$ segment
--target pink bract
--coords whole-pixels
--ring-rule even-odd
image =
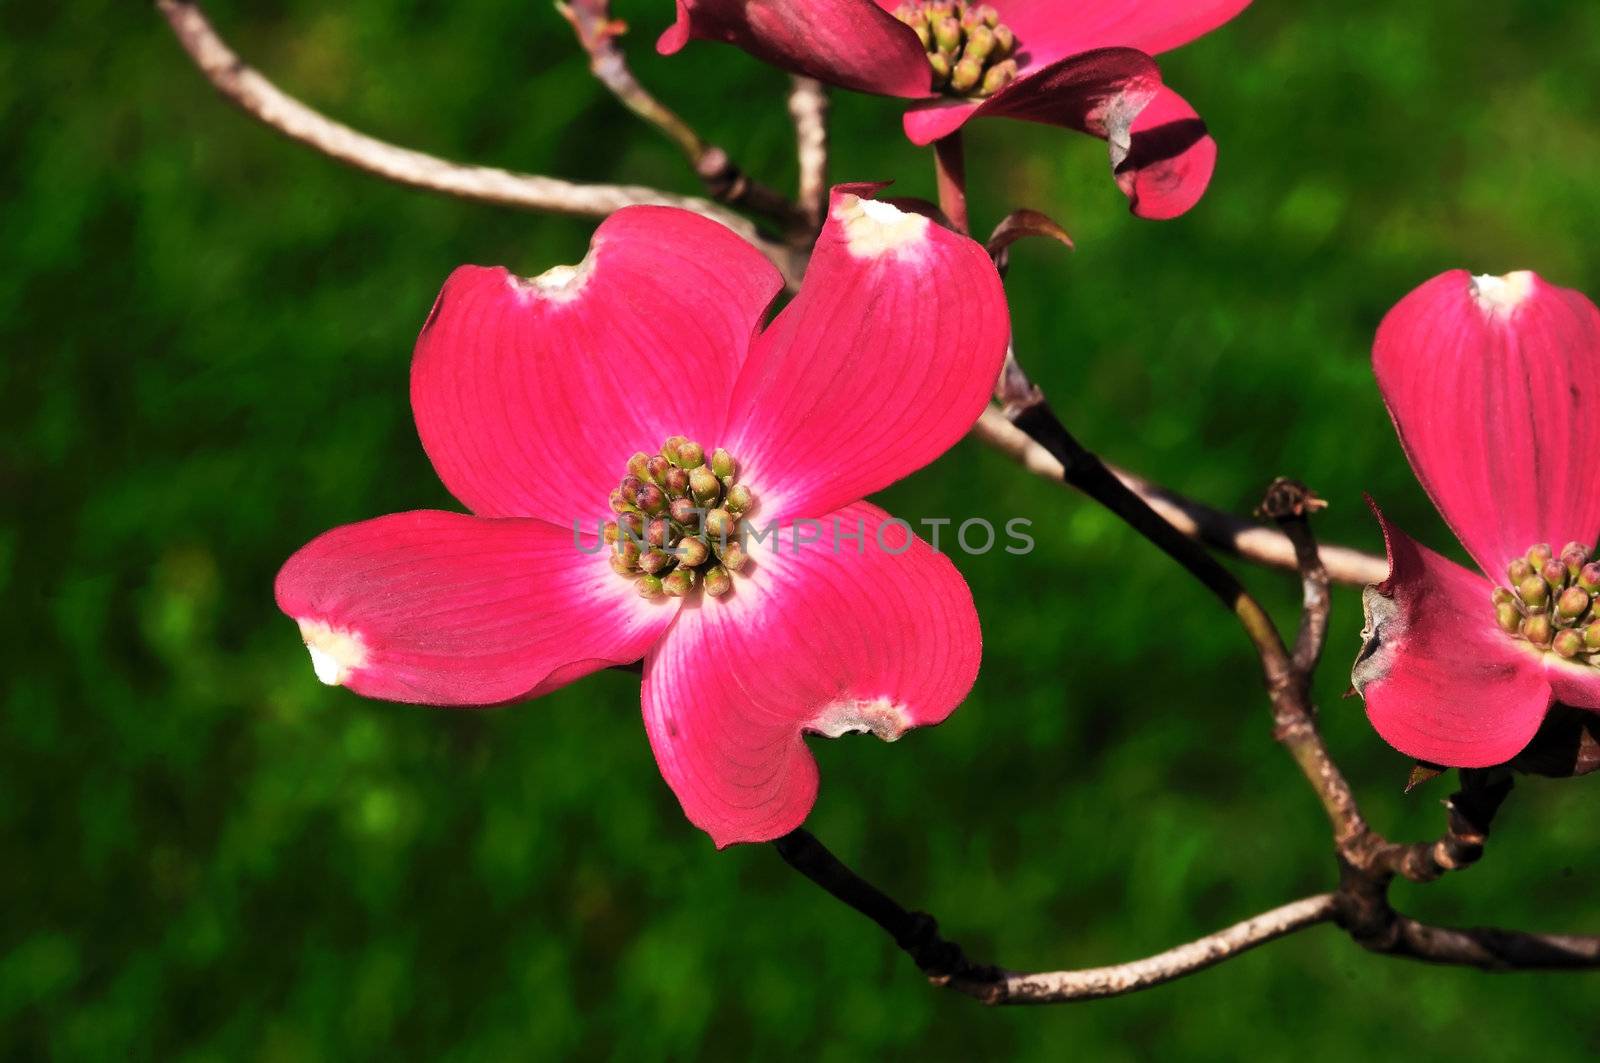
[[[374,698],[447,706],[495,705],[541,694],[602,668],[643,660],[642,702],[647,733],[662,773],[689,817],[719,845],[776,838],[800,825],[815,800],[818,773],[802,736],[870,732],[886,739],[947,717],[976,680],[981,640],[970,591],[951,563],[863,498],[931,462],[965,433],[985,405],[1003,357],[1010,326],[999,279],[985,251],[973,241],[871,198],[874,186],[839,186],[798,295],[764,328],[763,315],[783,284],[761,254],[722,226],[678,209],[631,206],[600,225],[584,262],[525,280],[504,270],[462,266],[447,281],[418,341],[410,382],[419,436],[442,481],[473,514],[422,510],[335,528],[303,547],[284,565],[275,584],[279,607],[299,624],[319,677]],[[594,536],[631,455],[679,435],[732,451],[778,541],[755,542],[729,596],[645,599],[615,571]]]
[[[1019,73],[1011,84],[983,100],[934,95],[925,52],[915,33],[891,14],[900,0],[676,0],[677,20],[658,40],[658,51],[672,55],[693,39],[722,40],[780,68],[855,90],[916,101],[904,115],[905,134],[920,146],[955,132],[974,116],[1010,117],[1073,128],[1109,141],[1114,175],[1138,217],[1169,219],[1188,211],[1202,196],[1215,166],[1216,146],[1193,107],[1164,85],[1151,55],[1175,48],[1221,26],[1245,9],[1251,0],[991,0],[1002,21],[1017,33]]]
[[[1582,294],[1550,285],[1532,272],[1480,278],[1456,270],[1431,279],[1393,307],[1380,326],[1372,355],[1376,378],[1408,459],[1419,480],[1483,574],[1471,572],[1416,543],[1379,514],[1392,570],[1386,582],[1366,590],[1369,638],[1354,674],[1372,724],[1391,745],[1416,759],[1455,767],[1484,767],[1508,761],[1528,745],[1554,701],[1582,709],[1600,709],[1600,668],[1567,660],[1507,635],[1497,626],[1491,592],[1507,583],[1506,566],[1536,544],[1580,542],[1594,548],[1600,529],[1600,482],[1593,474],[1593,456],[1600,451],[1600,311]]]

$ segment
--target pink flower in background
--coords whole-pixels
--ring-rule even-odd
[[[279,607],[299,624],[319,677],[374,698],[452,706],[494,705],[542,694],[599,669],[643,660],[643,720],[661,771],[689,817],[720,845],[777,838],[800,824],[814,803],[819,777],[802,735],[870,731],[885,739],[944,719],[971,689],[981,640],[970,591],[951,563],[863,498],[929,463],[961,437],[982,411],[1002,361],[1010,325],[998,275],[980,245],[871,197],[874,186],[838,187],[799,294],[763,329],[762,317],[783,284],[767,260],[724,227],[678,209],[631,206],[603,222],[583,263],[524,280],[501,269],[461,267],[448,280],[418,340],[410,381],[419,436],[442,481],[473,514],[417,510],[337,528],[312,541],[286,562],[275,584]],[[777,542],[689,542],[679,508],[688,500],[711,510],[707,522],[776,524]],[[602,550],[594,528],[608,519],[607,540],[628,524],[648,541]]]
[[[1011,117],[1072,128],[1110,141],[1114,177],[1138,216],[1169,219],[1189,210],[1203,194],[1214,168],[1217,147],[1192,107],[1164,84],[1150,55],[1178,47],[1224,24],[1248,6],[1249,0],[998,0],[986,5],[936,0],[677,0],[677,21],[657,41],[662,54],[676,53],[691,39],[723,40],[786,70],[859,91],[917,100],[904,116],[905,134],[921,146],[957,131],[972,116]]]
[[[1373,358],[1377,381],[1411,465],[1438,509],[1483,574],[1466,570],[1415,542],[1381,516],[1391,568],[1387,581],[1365,591],[1369,639],[1353,673],[1373,725],[1388,742],[1411,757],[1446,766],[1481,767],[1507,762],[1528,744],[1553,703],[1600,710],[1600,566],[1592,560],[1600,519],[1600,311],[1580,293],[1552,286],[1531,272],[1477,278],[1457,270],[1430,280],[1393,307],[1379,328]]]

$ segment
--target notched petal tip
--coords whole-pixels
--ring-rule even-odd
[[[366,663],[367,655],[365,645],[359,633],[335,628],[323,621],[303,618],[296,618],[303,642],[309,653],[316,676],[324,685],[343,686],[354,671]]]
[[[1365,688],[1371,683],[1382,680],[1388,673],[1393,663],[1397,644],[1404,628],[1404,616],[1399,606],[1382,592],[1379,585],[1369,585],[1363,589],[1362,604],[1365,623],[1360,635],[1362,646],[1351,671],[1351,681],[1355,691],[1365,698]]]
[[[1485,274],[1472,276],[1470,282],[1472,294],[1479,307],[1487,314],[1505,316],[1511,315],[1533,292],[1537,275],[1530,271],[1520,270],[1498,276]]]
[[[874,258],[893,253],[900,254],[922,243],[926,237],[929,219],[921,214],[905,211],[888,202],[863,198],[853,193],[844,193],[838,197],[831,214],[841,225],[848,250],[858,258]]]
[[[872,734],[886,742],[896,741],[906,730],[915,725],[904,706],[887,698],[879,698],[871,700],[848,699],[835,702],[825,707],[806,728],[807,732],[830,738],[837,738],[847,734]]]

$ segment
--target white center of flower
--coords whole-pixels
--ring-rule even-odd
[[[513,287],[522,292],[531,291],[548,300],[556,302],[566,302],[577,297],[591,274],[592,248],[591,254],[577,265],[557,265],[532,278],[510,277]]]
[[[1532,293],[1534,276],[1532,272],[1524,270],[1509,273],[1501,276],[1487,275],[1477,275],[1472,278],[1472,292],[1475,299],[1486,312],[1498,314],[1508,314],[1514,310]]]
[[[849,252],[861,258],[874,258],[920,242],[925,236],[930,220],[925,216],[903,211],[887,202],[868,200],[849,194],[842,196],[833,216],[842,224]]]
[[[297,623],[310,656],[317,679],[327,685],[341,685],[347,681],[352,671],[366,663],[366,649],[358,634],[333,628],[323,621],[299,619]]]

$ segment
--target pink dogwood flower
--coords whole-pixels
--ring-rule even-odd
[[[1164,84],[1151,55],[1178,47],[1228,22],[1251,0],[993,0],[990,4],[939,0],[676,0],[677,20],[658,40],[658,51],[673,55],[692,38],[728,42],[779,68],[859,91],[917,101],[904,113],[904,132],[920,146],[954,133],[975,116],[1009,117],[1076,129],[1109,141],[1114,177],[1137,216],[1164,220],[1185,213],[1201,198],[1215,166],[1216,146],[1193,107]]]
[[[1592,465],[1600,449],[1600,311],[1580,293],[1550,285],[1531,272],[1475,277],[1456,270],[1425,283],[1392,308],[1378,330],[1372,358],[1377,381],[1413,471],[1482,574],[1459,566],[1407,537],[1373,507],[1383,527],[1390,564],[1388,580],[1365,590],[1366,642],[1352,675],[1373,725],[1387,742],[1414,758],[1440,765],[1475,768],[1508,762],[1528,745],[1553,703],[1600,711],[1600,565],[1594,562],[1595,535],[1600,534],[1600,484]]]
[[[999,278],[982,246],[871,196],[877,186],[838,186],[799,293],[763,328],[764,313],[783,285],[773,265],[725,227],[678,209],[630,206],[600,224],[584,262],[525,279],[498,268],[460,267],[447,281],[418,339],[410,394],[421,442],[445,486],[472,512],[406,511],[334,529],[294,553],[276,578],[277,603],[299,626],[319,678],[372,698],[446,706],[491,706],[543,694],[601,668],[641,661],[644,727],[662,774],[690,818],[719,845],[773,839],[800,825],[815,801],[819,772],[802,736],[869,732],[891,741],[908,728],[942,722],[976,680],[981,641],[973,598],[953,564],[864,497],[930,463],[964,434],[982,410],[1001,366],[1010,326]],[[695,505],[708,535],[692,534]]]

